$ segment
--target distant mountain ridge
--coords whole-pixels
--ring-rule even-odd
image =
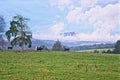
[[[60,41],[64,47],[65,46],[71,48],[71,50],[74,50],[72,51],[77,50],[89,49],[104,48],[114,48],[114,46],[115,42],[100,41]],[[57,41],[53,40],[44,40],[36,39],[32,39],[32,47],[30,48],[29,49],[26,45],[25,49],[28,49],[35,50],[36,46],[40,46],[44,45],[45,46],[49,49],[52,49],[53,44]],[[6,50],[8,46],[12,46],[10,44],[10,42],[6,41],[2,44],[4,44],[4,47],[6,47]],[[21,48],[17,46],[15,46],[14,49],[17,50],[15,49],[19,50]]]
[[[94,45],[97,44],[95,45],[100,44],[114,44],[114,42],[100,41],[61,41],[62,45],[70,47],[82,46],[87,45]],[[52,47],[55,42],[54,40],[42,40],[36,39],[32,39],[32,44],[33,46],[37,46],[44,45],[50,48]]]

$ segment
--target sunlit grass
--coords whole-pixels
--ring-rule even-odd
[[[86,52],[87,53],[79,52],[20,52],[4,51],[2,52],[1,50],[0,55],[0,80],[119,80],[120,72],[120,66],[119,62],[120,60],[120,55],[108,54],[97,54]]]

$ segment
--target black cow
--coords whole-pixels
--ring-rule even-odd
[[[13,48],[14,47],[10,46],[9,45],[8,50],[12,50]]]
[[[37,45],[36,50],[39,51],[43,50],[43,48],[42,47],[38,47]]]
[[[71,49],[69,48],[64,48],[64,51],[69,51]]]

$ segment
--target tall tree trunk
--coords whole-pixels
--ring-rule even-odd
[[[24,51],[24,45],[22,43],[21,50],[22,51]]]
[[[22,43],[22,47],[21,45],[22,51],[24,51],[24,42],[23,38],[24,36],[23,31],[23,27],[21,25],[21,31]]]

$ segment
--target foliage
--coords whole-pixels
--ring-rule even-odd
[[[5,45],[5,41],[2,35],[0,35],[0,47],[3,47]]]
[[[1,15],[0,18],[0,33],[3,33],[5,30],[6,24],[4,19]]]
[[[107,51],[107,53],[113,53],[113,50],[112,52],[109,48]]]
[[[0,46],[4,47],[2,46],[6,45],[4,43],[5,41],[3,37],[5,30],[6,24],[4,19],[1,15],[0,17]]]
[[[7,38],[11,43],[12,46],[16,46],[17,45],[21,47],[23,49],[24,49],[24,45],[28,45],[28,47],[31,47],[32,43],[31,41],[32,35],[32,34],[29,30],[29,28],[26,23],[26,21],[30,20],[29,19],[24,17],[20,15],[16,15],[16,17],[15,15],[10,23],[10,27],[8,31],[6,33]]]
[[[94,50],[94,53],[99,53],[99,50]]]
[[[52,50],[57,51],[63,51],[63,48],[61,43],[58,39],[54,44]]]
[[[114,44],[110,43],[112,44],[100,44],[90,45],[86,45],[74,47],[70,47],[72,48],[70,49],[74,51],[85,50],[98,49],[106,49],[104,48],[108,49],[106,48],[110,49],[108,48],[114,48]]]
[[[118,40],[115,45],[114,53],[119,53],[120,55],[120,40]]]
[[[119,74],[120,72],[119,68],[120,64],[119,63],[119,59],[120,55],[112,54],[97,54],[86,52],[87,53],[73,52],[34,52],[15,52],[11,51],[7,52],[1,51],[0,54],[0,80],[119,80],[120,78]],[[23,53],[25,54],[22,54]]]

